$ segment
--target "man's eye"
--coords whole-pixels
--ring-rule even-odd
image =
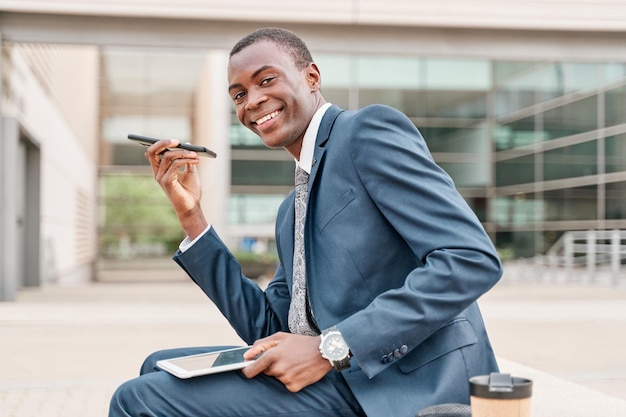
[[[275,77],[267,77],[269,78],[265,78],[261,81],[261,85],[265,85],[269,83],[274,80]]]
[[[243,92],[239,92],[233,96],[233,100],[236,101],[241,100],[245,95],[245,93]]]

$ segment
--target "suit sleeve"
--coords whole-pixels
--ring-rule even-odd
[[[289,295],[282,266],[278,267],[275,276],[264,292],[257,284],[243,275],[240,264],[226,247],[212,228],[184,253],[178,252],[173,259],[182,267],[191,278],[216,305],[238,334],[246,343],[251,344],[257,339],[268,336],[278,331],[286,331],[287,327],[286,320],[289,303]]]
[[[381,293],[364,309],[353,314],[338,325],[363,371],[371,378],[391,364],[381,361],[381,356],[403,345],[412,351],[435,332],[473,303],[497,282],[501,275],[501,265],[490,240],[479,221],[456,189],[451,179],[433,160],[419,132],[408,118],[396,110],[383,106],[372,106],[361,111],[351,127],[350,156],[363,186],[380,212],[411,249],[418,266],[407,275],[402,286]],[[363,329],[377,329],[375,333]]]

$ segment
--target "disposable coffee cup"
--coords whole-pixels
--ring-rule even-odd
[[[471,417],[530,417],[530,401],[532,393],[532,381],[524,378],[513,377],[509,374],[493,373],[489,375],[483,375],[470,378],[470,395]]]

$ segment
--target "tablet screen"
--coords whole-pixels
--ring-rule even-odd
[[[200,369],[212,368],[222,366],[245,362],[243,355],[250,348],[248,347],[230,350],[183,357],[169,360],[169,362],[189,372]]]
[[[161,360],[156,363],[158,367],[180,378],[187,378],[243,368],[253,361],[243,359],[243,354],[251,348],[248,346],[206,353],[174,358],[165,360]]]

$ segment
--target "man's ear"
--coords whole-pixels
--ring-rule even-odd
[[[321,75],[319,69],[316,64],[312,62],[307,66],[306,71],[306,76],[311,92],[319,91],[321,87]]]

